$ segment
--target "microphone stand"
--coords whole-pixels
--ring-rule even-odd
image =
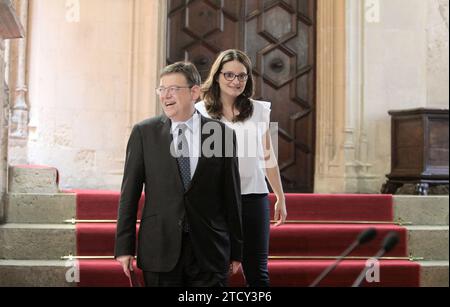
[[[333,264],[325,269],[314,281],[309,287],[316,287],[331,271],[335,269],[340,262],[346,257],[357,247],[368,242],[369,242],[375,238],[377,234],[377,232],[375,228],[369,228],[361,233],[355,241],[341,254]]]

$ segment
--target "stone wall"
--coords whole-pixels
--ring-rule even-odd
[[[369,167],[368,177],[373,176],[374,180],[369,180],[365,186],[360,187],[360,192],[379,192],[386,175],[390,172],[391,164],[391,130],[389,110],[407,109],[423,107],[431,107],[448,108],[449,103],[448,96],[448,76],[449,72],[448,63],[448,0],[372,0],[379,5],[379,15],[372,20],[365,20],[365,26],[363,45],[364,54],[363,85],[363,98],[364,104],[362,116],[363,129],[366,134],[367,143],[366,154]]]
[[[448,6],[449,0],[345,0],[345,16],[340,16],[338,1],[324,1],[322,3],[322,14],[319,6],[319,24],[323,24],[328,32],[335,31],[334,35],[325,35],[319,30],[318,39],[317,124],[317,140],[315,186],[315,191],[319,193],[379,193],[391,166],[391,129],[389,111],[393,110],[426,107],[448,108]],[[341,40],[345,40],[344,65],[339,65],[341,55],[340,48]],[[341,98],[341,91],[342,75],[345,75],[345,102]],[[338,21],[345,18],[345,28],[340,29]],[[325,48],[321,48],[328,40],[332,41]],[[325,20],[328,18],[334,20],[334,24]],[[327,102],[323,97],[328,97],[331,102]],[[323,13],[325,7],[329,12]]]
[[[427,37],[427,107],[440,108],[449,108],[449,0],[428,0]]]
[[[121,183],[125,156],[125,149],[129,134],[134,124],[157,113],[155,89],[158,72],[158,36],[161,32],[157,27],[159,23],[158,16],[160,1],[134,0],[63,1],[59,0],[31,0],[29,10],[28,73],[30,120],[28,140],[11,140],[9,154],[12,165],[25,164],[49,165],[58,169],[61,176],[60,188],[118,189]]]

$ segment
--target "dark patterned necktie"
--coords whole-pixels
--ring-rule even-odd
[[[189,147],[186,136],[187,125],[181,123],[178,127],[178,137],[177,141],[178,157],[177,159],[181,176],[185,190],[187,190],[191,181],[191,175]]]
[[[187,126],[184,124],[180,124],[178,127],[178,136],[177,143],[178,157],[177,159],[180,173],[185,191],[188,189],[191,181],[191,174],[190,161],[189,146],[187,141],[186,134]],[[184,218],[182,228],[183,226],[183,232],[188,233],[190,232],[190,228],[186,213]]]

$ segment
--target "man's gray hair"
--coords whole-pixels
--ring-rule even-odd
[[[184,75],[190,87],[197,86],[195,85],[200,86],[202,81],[199,73],[195,65],[189,62],[178,62],[164,68],[161,73],[160,76],[161,78],[165,76],[170,74],[179,73]]]

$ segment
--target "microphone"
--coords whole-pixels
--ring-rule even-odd
[[[357,239],[339,256],[335,262],[324,270],[314,281],[309,287],[316,287],[331,271],[335,269],[340,262],[346,257],[357,247],[368,242],[369,242],[375,238],[377,234],[377,232],[375,228],[369,228],[358,235]]]
[[[386,253],[390,251],[398,244],[399,240],[399,236],[397,232],[393,231],[389,233],[388,233],[383,241],[381,249],[380,249],[374,257],[371,257],[376,260],[377,260],[383,256]],[[364,278],[367,272],[371,267],[366,266],[361,272],[357,279],[353,283],[352,287],[359,287],[363,281]]]

